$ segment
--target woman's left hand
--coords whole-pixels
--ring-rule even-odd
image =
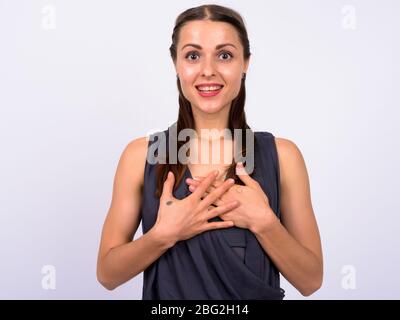
[[[268,226],[278,219],[270,207],[268,198],[257,181],[250,177],[240,162],[235,169],[238,176],[244,184],[244,186],[235,184],[218,199],[213,203],[217,206],[219,206],[237,199],[240,204],[237,208],[227,213],[220,215],[221,219],[226,220],[232,220],[237,227],[246,228],[252,231],[256,228],[258,229],[262,226]],[[196,188],[205,177],[195,177],[198,179],[186,179],[190,191],[194,192]],[[222,181],[217,181],[207,189],[205,196],[214,189],[224,182]]]

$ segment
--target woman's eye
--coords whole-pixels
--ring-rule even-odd
[[[229,60],[227,59],[232,58],[232,54],[231,54],[228,52],[223,52],[220,54],[220,58],[221,56],[225,57],[221,60]]]
[[[196,52],[190,52],[184,57],[190,61],[198,60],[199,56],[200,55]],[[231,53],[227,52],[221,52],[219,55],[219,57],[222,57],[222,60],[228,60],[232,58],[234,56]]]
[[[186,56],[186,59],[191,60],[197,60],[195,59],[190,59],[190,57],[194,57],[199,55],[198,54],[193,52],[190,52],[192,53],[188,53]]]

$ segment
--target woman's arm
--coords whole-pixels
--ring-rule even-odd
[[[140,212],[145,163],[147,152],[147,141],[145,137],[131,141],[122,153],[115,175],[111,205],[103,227],[97,263],[97,279],[107,289],[112,290],[129,280],[141,272],[164,253],[167,249],[174,245],[168,240],[161,239],[155,232],[153,228],[139,238],[133,241],[131,241],[140,223]]]
[[[305,163],[300,151],[294,143],[289,140],[281,138],[275,138],[278,152],[280,172],[281,196],[280,206],[281,210],[281,222],[277,219],[272,223],[262,225],[258,224],[253,231],[263,248],[268,254],[284,277],[305,296],[310,295],[320,288],[323,278],[323,258],[320,237],[311,202],[309,180]]]

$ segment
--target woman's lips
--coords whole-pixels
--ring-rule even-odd
[[[220,88],[216,90],[207,91],[203,91],[199,90],[196,86],[196,88],[200,96],[205,97],[212,97],[218,95],[223,88],[223,86],[220,87]]]

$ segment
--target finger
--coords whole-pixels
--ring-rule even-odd
[[[206,191],[203,195],[201,199],[202,200],[212,191],[214,190],[221,185],[224,181],[215,181]],[[187,185],[188,183],[189,185],[189,190],[192,192],[194,192],[196,188],[200,183],[200,182],[194,179],[188,178],[186,180]],[[224,202],[220,199],[218,199],[212,203],[218,206],[223,204]]]
[[[220,222],[210,222],[206,223],[204,227],[201,229],[201,233],[202,232],[215,229],[223,228],[227,228],[235,226],[233,221],[222,221]]]
[[[201,206],[205,208],[206,208],[223,195],[228,189],[234,185],[234,180],[230,178],[230,179],[227,180],[217,188],[207,195],[202,201]],[[201,186],[200,186],[196,189],[195,193],[199,190]]]
[[[224,204],[224,202],[220,199],[215,200],[213,203],[213,204],[217,205],[215,206],[220,206]]]
[[[258,182],[249,176],[247,172],[244,167],[242,162],[238,162],[236,168],[236,173],[240,179],[246,186],[253,187],[258,187]]]
[[[204,198],[208,193],[210,193],[217,188],[213,187],[215,186],[210,186],[203,195]],[[195,191],[197,187],[194,185],[190,185],[189,188],[190,191],[193,192]]]
[[[202,196],[209,187],[214,181],[218,174],[219,173],[218,170],[216,170],[207,175],[207,176],[199,185],[194,192],[189,196],[199,200],[200,200]]]
[[[241,204],[236,200],[229,203],[219,206],[207,211],[206,215],[206,219],[208,220],[215,217],[228,212],[238,207]]]
[[[223,179],[216,179],[213,183],[212,185],[216,187],[217,187],[222,184],[225,180],[226,179],[221,180]],[[195,178],[190,180],[192,180],[196,182],[201,182],[203,179],[203,177],[199,177],[199,179],[196,175],[196,177],[193,177]],[[187,178],[189,179],[191,178]]]
[[[215,207],[221,206],[227,203],[221,200],[223,199],[219,199],[218,197],[218,199],[214,201],[211,205],[208,206],[209,210],[213,209]],[[202,200],[205,198],[201,199]]]
[[[190,185],[194,185],[196,188],[199,184],[200,186],[201,181],[194,179],[188,178],[184,181],[190,186]],[[221,185],[224,181],[218,180],[219,181],[214,181],[211,186],[214,186],[212,187],[216,188]]]
[[[166,199],[174,198],[173,195],[173,188],[175,180],[174,175],[171,171],[169,171],[167,177],[167,178],[164,183],[161,197],[165,198]]]
[[[212,208],[212,205],[219,206],[226,204],[222,199],[219,198],[213,202],[211,206]],[[207,196],[205,196],[200,200],[202,200]]]

